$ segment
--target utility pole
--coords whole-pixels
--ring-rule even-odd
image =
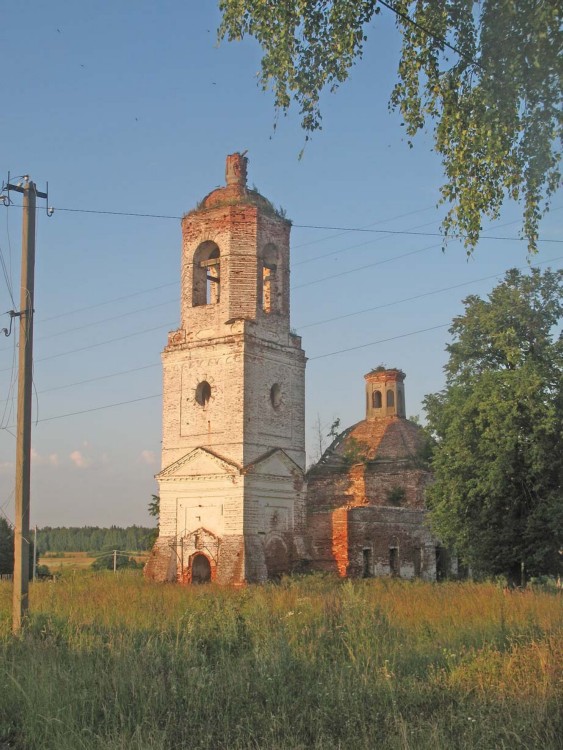
[[[18,406],[17,417],[14,558],[13,598],[13,614],[12,629],[14,635],[19,635],[28,610],[29,570],[30,492],[32,389],[33,324],[34,302],[35,231],[36,221],[36,200],[37,196],[47,199],[47,193],[38,192],[35,184],[27,177],[18,185],[7,183],[7,189],[23,194],[21,285],[20,312],[13,315],[20,318],[19,337]]]

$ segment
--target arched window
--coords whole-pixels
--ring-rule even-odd
[[[282,400],[282,391],[280,385],[276,383],[271,386],[270,392],[270,398],[272,406],[277,410],[281,406]]]
[[[382,406],[382,395],[380,391],[377,390],[372,392],[372,407],[375,409],[380,409]]]
[[[206,241],[199,246],[195,252],[193,258],[193,297],[192,302],[193,306],[215,304],[220,301],[220,252],[218,247],[214,242]]]
[[[272,244],[267,244],[262,252],[261,273],[261,307],[264,312],[269,313],[279,309],[279,294],[280,294],[278,273],[279,261],[277,248]]]
[[[387,401],[387,407],[394,407],[395,403],[394,392],[393,390],[387,390],[387,398],[386,403]]]
[[[399,416],[405,416],[405,401],[404,394],[402,390],[401,389],[398,393],[398,400]]]
[[[210,384],[206,381],[202,381],[197,385],[195,397],[197,402],[200,406],[206,407],[211,397],[211,388]]]
[[[396,577],[400,577],[400,568],[399,547],[389,547],[389,567],[391,576]]]

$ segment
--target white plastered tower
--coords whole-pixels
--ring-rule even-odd
[[[144,573],[152,579],[191,582],[210,580],[236,584],[263,580],[293,570],[303,558],[305,441],[304,436],[304,376],[306,360],[299,337],[290,332],[289,299],[289,246],[290,224],[264,197],[246,187],[247,158],[239,153],[227,156],[226,187],[215,190],[182,219],[181,326],[170,334],[163,355],[163,418],[162,471],[157,475],[160,491],[160,534]]]

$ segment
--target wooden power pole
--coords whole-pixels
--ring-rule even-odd
[[[32,406],[32,365],[33,341],[34,283],[36,207],[36,196],[47,198],[47,194],[38,192],[33,182],[26,177],[24,183],[18,185],[8,184],[7,188],[23,194],[23,216],[20,311],[14,315],[20,318],[17,429],[16,461],[15,507],[14,565],[13,596],[13,620],[12,629],[15,636],[20,633],[28,608],[29,572],[30,498],[31,430]]]

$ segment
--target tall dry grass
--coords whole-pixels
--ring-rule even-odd
[[[58,581],[34,584],[31,589],[31,616],[25,635],[17,641],[10,636],[11,586],[0,584],[0,746],[38,750],[189,748],[284,750],[305,748],[412,749],[562,748],[563,605],[561,596],[539,591],[506,592],[492,584],[448,583],[438,585],[382,579],[347,583],[323,576],[284,580],[282,584],[236,589],[152,585],[136,574],[75,574]]]

